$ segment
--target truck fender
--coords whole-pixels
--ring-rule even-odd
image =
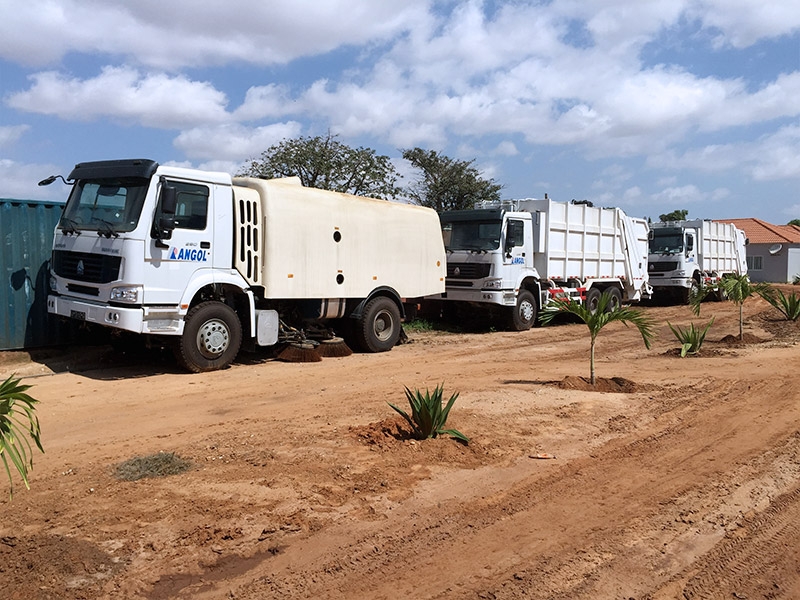
[[[372,291],[367,297],[360,301],[348,315],[350,318],[357,319],[361,318],[361,316],[365,307],[371,300],[377,296],[385,296],[393,300],[400,310],[401,319],[405,319],[405,312],[402,300],[400,296],[393,288],[386,286],[382,286]]]
[[[225,285],[237,288],[244,294],[248,287],[245,281],[239,276],[208,269],[200,271],[191,281],[184,291],[183,295],[180,302],[180,311],[182,315],[185,315],[197,294],[202,289],[214,285]]]

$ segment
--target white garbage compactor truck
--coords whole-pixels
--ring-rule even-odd
[[[351,330],[353,340],[366,352],[391,350],[401,336],[404,305],[444,291],[446,260],[436,211],[416,206],[304,187],[298,178],[263,180],[161,165],[151,160],[137,159],[79,163],[67,178],[73,187],[54,234],[48,311],[54,314],[136,334],[170,337],[179,362],[193,373],[221,368],[233,362],[243,342],[252,348],[289,342],[297,332],[330,324]],[[41,181],[43,185],[56,180],[55,176]]]
[[[747,274],[746,251],[747,240],[743,231],[733,224],[699,219],[655,223],[651,224],[651,236],[648,261],[650,281],[659,298],[671,296],[681,302],[688,303],[692,294],[702,285],[715,291],[719,299],[724,299],[725,294],[720,282],[725,276]]]
[[[475,210],[442,212],[440,217],[447,256],[446,292],[439,299],[444,311],[449,303],[465,305],[480,311],[499,313],[511,329],[520,331],[528,329],[535,323],[539,310],[555,298],[571,298],[593,309],[604,291],[611,295],[610,309],[649,297],[652,291],[648,282],[647,261],[649,228],[646,220],[627,216],[620,208],[597,208],[585,203],[554,202],[545,195],[545,199],[526,199],[477,204]]]

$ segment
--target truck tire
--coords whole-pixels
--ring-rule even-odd
[[[242,344],[242,327],[236,312],[229,306],[220,302],[209,301],[199,304],[190,310],[186,317],[184,330],[176,349],[176,357],[179,363],[189,371],[197,373],[221,369],[231,364],[237,355]]]
[[[511,314],[510,325],[513,331],[525,331],[530,329],[536,321],[537,315],[537,305],[533,294],[527,290],[521,290],[518,296],[516,306],[511,309]]]
[[[390,298],[383,296],[378,296],[369,301],[365,307],[356,328],[356,335],[358,344],[363,351],[376,353],[388,351],[397,344],[401,334],[401,320],[399,308]]]
[[[601,291],[597,288],[593,288],[589,289],[586,295],[585,305],[588,310],[593,314],[597,311],[598,306],[601,295]]]
[[[695,294],[699,293],[700,287],[699,282],[693,278],[689,288],[683,288],[681,291],[681,300],[683,304],[690,304],[692,299]]]
[[[612,312],[618,310],[622,305],[622,294],[619,288],[611,287],[606,290],[610,297],[606,310],[608,312]]]

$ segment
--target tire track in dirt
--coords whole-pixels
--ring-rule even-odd
[[[654,600],[672,597],[676,589],[675,581],[679,582],[680,594],[688,600],[714,600],[720,598],[793,598],[800,582],[798,567],[800,540],[800,486],[774,500],[763,513],[747,518],[741,529],[734,532],[720,542],[708,553],[652,596]]]
[[[424,494],[375,523],[353,523],[298,540],[242,577],[232,578],[222,571],[204,578],[211,598],[214,580],[226,580],[236,591],[236,598],[325,596],[331,598],[459,597],[518,598],[598,597],[583,595],[624,552],[625,544],[648,534],[637,529],[669,517],[671,500],[691,489],[702,489],[726,478],[728,473],[789,434],[791,415],[798,416],[790,387],[772,382],[752,383],[749,396],[742,398],[740,381],[709,382],[707,388],[715,391],[681,400],[640,434],[612,441],[590,457],[574,460],[544,476],[528,463],[529,476],[508,490],[487,490],[484,499],[467,505],[455,499],[434,507],[426,506]],[[641,594],[659,582],[636,574],[619,586]],[[737,432],[758,422],[760,435],[743,444]],[[765,411],[754,399],[760,397],[779,398]],[[418,566],[411,582],[406,570],[409,563]],[[544,526],[560,531],[558,536],[545,536]],[[673,575],[674,571],[658,575],[660,582]],[[486,586],[484,582],[501,580],[503,584]],[[193,597],[202,598],[202,590],[193,589]]]

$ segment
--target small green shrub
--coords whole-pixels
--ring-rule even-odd
[[[0,385],[0,456],[9,479],[12,496],[13,494],[13,481],[9,464],[9,459],[19,473],[27,489],[30,489],[28,478],[28,472],[33,468],[32,447],[28,437],[33,440],[40,451],[44,452],[40,439],[40,427],[38,418],[35,414],[35,405],[39,402],[25,392],[32,386],[28,385],[20,385],[20,379],[14,379],[14,373]]]
[[[404,327],[407,331],[412,332],[423,332],[432,331],[435,329],[434,325],[431,321],[424,319],[416,318],[409,322],[404,323]]]
[[[684,329],[679,326],[673,327],[668,321],[667,324],[672,332],[681,344],[681,357],[685,357],[688,354],[698,354],[708,331],[714,322],[714,317],[704,328],[696,328],[693,322],[688,329]]]
[[[181,473],[186,471],[191,467],[191,463],[173,453],[160,452],[152,455],[132,458],[117,465],[114,473],[116,478],[125,481],[135,481],[143,478],[154,477],[162,477]]]
[[[392,403],[388,403],[390,407],[403,416],[412,428],[414,435],[417,439],[435,438],[439,435],[449,435],[465,443],[470,441],[465,435],[454,429],[444,429],[449,413],[459,394],[458,391],[452,395],[445,406],[443,406],[443,384],[437,386],[432,394],[427,388],[424,396],[418,389],[413,392],[405,386],[405,393],[411,408],[411,415]]]
[[[775,289],[769,293],[761,293],[762,297],[771,305],[784,315],[787,320],[796,321],[800,318],[800,298],[795,291],[790,295],[785,295],[780,289]]]

